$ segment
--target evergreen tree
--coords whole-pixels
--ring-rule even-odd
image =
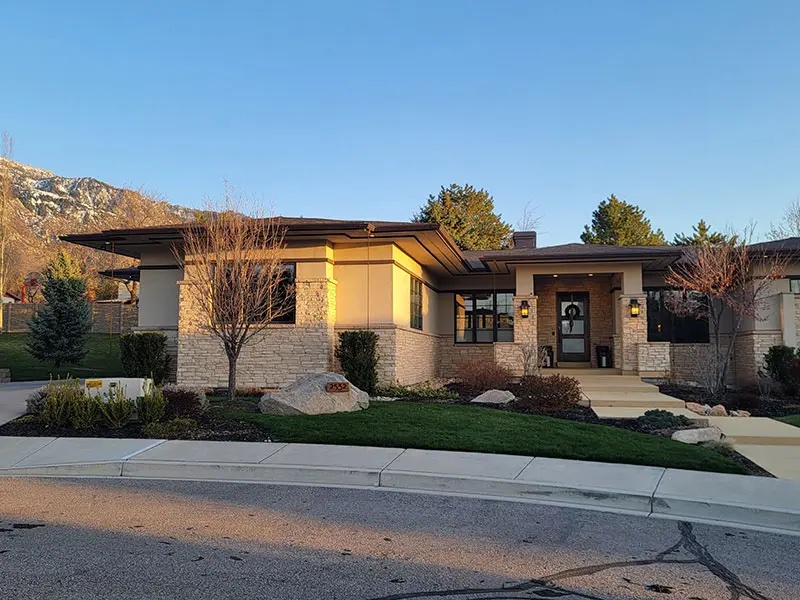
[[[45,279],[77,279],[82,278],[84,274],[78,261],[64,249],[59,249],[56,255],[48,265],[45,271]]]
[[[448,188],[442,187],[437,196],[430,195],[427,202],[412,219],[416,222],[438,223],[447,231],[462,250],[489,250],[509,247],[512,230],[511,226],[502,220],[501,216],[494,212],[494,204],[492,196],[484,189],[477,190],[470,185],[461,186],[457,184],[451,184]]]
[[[688,236],[684,234],[675,234],[673,241],[673,245],[680,246],[701,246],[706,244],[710,244],[714,245],[728,242],[730,237],[718,232],[712,232],[702,218],[697,224],[692,227],[693,231],[692,235]]]
[[[75,273],[74,265],[64,258],[69,256],[60,251],[58,256],[51,262],[46,271],[48,275],[44,285],[43,294],[46,303],[30,321],[27,345],[27,350],[37,359],[52,364],[55,369],[65,364],[77,364],[86,356],[86,339],[91,330],[91,310],[86,298],[86,279],[70,276]]]
[[[612,194],[607,200],[600,203],[598,207],[593,213],[591,227],[587,225],[580,239],[587,244],[601,244],[621,246],[650,245],[666,245],[666,241],[662,230],[653,230],[650,221],[646,218],[643,210],[637,206],[618,199]]]

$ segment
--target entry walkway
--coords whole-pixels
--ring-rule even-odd
[[[686,410],[684,401],[660,393],[657,386],[644,382],[636,376],[624,376],[615,370],[593,369],[562,369],[555,371],[578,378],[587,404],[599,418],[616,419],[637,418],[649,410],[660,409],[689,418],[698,424],[716,426],[722,431],[724,438],[735,450],[777,477],[800,480],[800,429],[773,419],[762,417],[739,418],[735,417],[708,417]]]

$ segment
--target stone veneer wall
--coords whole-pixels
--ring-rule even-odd
[[[800,344],[800,294],[795,294],[794,298],[795,308],[795,323],[796,339]]]
[[[613,319],[613,305],[611,291],[611,276],[598,275],[593,277],[570,278],[566,277],[549,280],[536,278],[535,291],[537,300],[536,311],[531,313],[537,317],[537,334],[539,346],[552,345],[556,361],[558,340],[557,331],[558,326],[556,296],[560,292],[589,292],[589,340],[590,360],[593,367],[597,367],[595,345],[612,345],[614,332]]]
[[[334,350],[334,323],[336,311],[336,284],[328,278],[296,281],[296,324],[279,324],[271,325],[254,337],[243,350],[237,366],[237,386],[242,387],[280,387],[293,383],[300,375],[331,370]],[[190,281],[182,281],[180,285],[180,310],[179,315],[177,381],[182,385],[223,387],[227,380],[227,360],[220,341],[201,327],[203,316],[198,309],[187,286],[191,285]]]
[[[535,369],[538,358],[538,323],[536,318],[538,305],[538,296],[520,295],[514,297],[514,342],[500,342],[495,344],[495,361],[510,371],[513,376],[522,376],[524,372],[524,357],[526,353],[533,353],[531,368]],[[526,319],[521,316],[521,304],[524,300],[529,303],[529,315]]]
[[[452,335],[440,336],[440,347],[439,351],[440,359],[440,376],[447,378],[458,377],[466,366],[475,361],[486,362],[493,362],[495,359],[495,349],[494,344],[485,344],[455,343]]]
[[[734,350],[733,366],[735,381],[738,385],[747,385],[756,383],[758,372],[764,368],[764,357],[770,346],[782,344],[782,333],[778,331],[747,331],[739,334],[736,339]]]
[[[439,369],[441,345],[439,336],[414,329],[397,327],[395,331],[396,357],[395,373],[396,381],[402,385],[408,385],[425,382],[439,377]]]
[[[665,376],[669,374],[671,369],[671,351],[669,342],[644,342],[638,344],[638,368],[640,373],[657,374],[661,376]]]
[[[647,343],[647,315],[646,298],[642,296],[620,296],[617,305],[617,314],[622,330],[619,343],[619,356],[615,358],[615,367],[620,369],[624,372],[635,373],[639,371],[639,346]],[[638,317],[630,316],[630,303],[632,299],[638,299],[640,313]]]

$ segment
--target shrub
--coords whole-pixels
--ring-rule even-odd
[[[27,413],[33,415],[40,415],[43,409],[46,401],[49,396],[48,386],[43,386],[30,394],[26,399]]]
[[[575,406],[583,397],[578,379],[558,374],[552,375],[534,375],[521,378],[519,396],[517,403],[524,408],[552,411],[567,410]]]
[[[175,439],[188,437],[193,432],[198,429],[199,425],[196,420],[188,418],[177,418],[164,423],[153,422],[142,428],[142,432],[146,437],[157,438]]]
[[[374,394],[377,383],[377,372],[378,356],[377,349],[378,335],[371,331],[347,331],[339,333],[339,343],[336,349],[335,354],[348,381],[358,388],[370,394]]]
[[[798,356],[798,351],[794,348],[787,346],[777,345],[769,348],[764,357],[764,361],[767,372],[772,379],[782,384],[796,383],[792,381],[792,363]]]
[[[459,399],[459,395],[443,387],[438,388],[430,387],[402,386],[396,385],[394,386],[380,387],[376,388],[374,395],[379,396],[398,398],[422,398],[446,400]]]
[[[76,397],[72,399],[69,418],[72,427],[76,429],[88,429],[94,426],[99,417],[101,401],[97,397],[92,397],[83,393],[80,397]]]
[[[139,333],[124,334],[120,336],[120,354],[123,370],[126,376],[152,378],[156,384],[160,384],[166,379],[171,359],[167,351],[167,339],[165,335],[155,332]]]
[[[508,370],[492,361],[487,362],[476,360],[465,364],[457,371],[457,379],[459,379],[464,390],[470,393],[479,394],[491,389],[505,390],[510,386],[511,375]]]
[[[692,423],[688,418],[682,415],[675,415],[665,410],[657,409],[645,411],[643,416],[638,417],[637,421],[643,429],[651,431],[670,429],[676,429],[682,427],[690,426]]]
[[[196,419],[201,417],[208,409],[210,404],[204,390],[200,388],[195,388],[173,385],[167,385],[162,388],[162,393],[166,403],[165,410],[165,415],[167,419],[185,418]]]
[[[46,396],[40,415],[45,426],[55,428],[63,428],[70,424],[73,405],[84,397],[84,391],[78,380],[63,380],[65,381],[52,382],[43,388]]]
[[[126,397],[123,389],[119,388],[112,388],[106,398],[107,399],[99,401],[100,411],[107,425],[113,429],[120,429],[126,425],[132,418],[134,410],[134,403]]]
[[[70,423],[70,414],[71,402],[67,397],[59,396],[49,396],[44,404],[40,417],[45,426],[49,428],[64,428]]]
[[[145,391],[145,395],[137,399],[135,403],[136,407],[137,419],[144,425],[160,421],[165,417],[166,403],[163,393],[159,387],[152,385]]]

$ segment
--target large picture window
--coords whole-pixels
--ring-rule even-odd
[[[682,292],[665,288],[645,289],[647,300],[647,323],[648,341],[656,342],[689,343],[709,343],[709,325],[707,318],[697,318],[690,316],[679,316],[668,309],[671,296],[681,294]]]
[[[410,277],[410,326],[415,329],[422,330],[423,328],[423,309],[422,290],[423,286],[422,281],[414,277]]]
[[[514,338],[513,329],[514,314],[513,293],[509,292],[473,292],[467,293],[455,294],[455,343],[477,343],[512,342]]]

